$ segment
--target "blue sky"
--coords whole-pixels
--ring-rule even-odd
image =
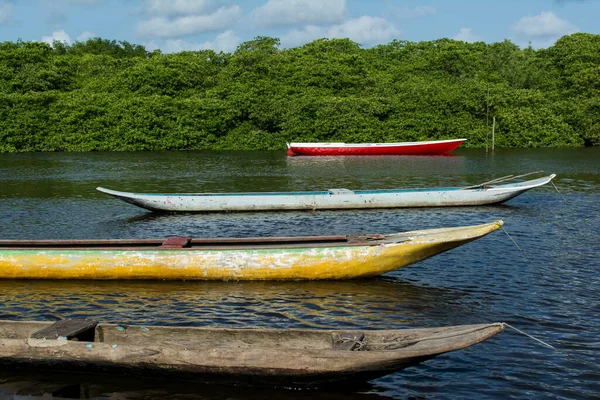
[[[480,41],[490,43],[508,39],[521,46],[531,45],[536,48],[548,47],[563,35],[575,32],[600,33],[600,0],[455,0],[183,0],[0,0],[0,41],[45,41],[51,43],[54,39],[71,43],[94,37],[121,40],[143,45],[149,50],[160,49],[164,52],[207,49],[231,52],[241,43],[257,36],[268,36],[280,38],[282,47],[296,47],[319,38],[349,38],[367,47],[389,42],[394,39],[416,41],[450,38],[469,42]]]

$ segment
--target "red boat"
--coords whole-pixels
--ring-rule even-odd
[[[288,143],[288,149],[287,154],[290,156],[296,155],[319,156],[344,155],[446,155],[461,145],[467,139],[454,139],[450,140],[427,141],[413,142],[383,143],[348,144],[344,143]]]

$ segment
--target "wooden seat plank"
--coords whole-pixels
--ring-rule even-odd
[[[64,319],[58,321],[51,325],[39,330],[31,335],[31,338],[38,339],[58,339],[59,337],[63,337],[69,340],[84,336],[89,337],[88,332],[96,327],[99,322],[91,319]],[[93,342],[93,333],[91,336]]]
[[[191,240],[191,238],[187,237],[170,237],[162,243],[162,245],[158,248],[163,249],[175,249],[189,247]]]

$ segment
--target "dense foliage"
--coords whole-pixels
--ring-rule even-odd
[[[348,39],[317,40],[298,48],[280,49],[278,39],[263,37],[241,44],[233,54],[217,53],[211,50],[165,54],[136,45],[97,38],[71,45],[55,42],[53,46],[36,42],[0,42],[0,152],[189,149],[283,149],[289,141],[325,141],[370,142],[428,140],[466,137],[465,146],[485,147],[495,117],[496,147],[582,146],[600,145],[600,35],[579,33],[563,37],[547,50],[522,49],[508,41],[493,44],[461,42],[447,39],[425,42],[396,41],[364,50]]]

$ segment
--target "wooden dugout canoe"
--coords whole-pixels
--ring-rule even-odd
[[[170,238],[166,240],[80,240],[70,241],[0,240],[0,279],[157,279],[202,280],[305,280],[362,278],[380,275],[414,263],[469,242],[494,231],[502,226],[501,220],[481,225],[424,230],[393,234],[272,238],[252,238],[206,239]]]
[[[465,188],[441,188],[366,190],[331,189],[327,191],[298,192],[212,193],[177,193],[173,194],[124,192],[98,187],[97,190],[139,207],[153,211],[172,212],[215,212],[308,210],[357,209],[424,207],[487,205],[502,203],[529,190],[549,183],[557,175],[553,174],[542,178],[515,183],[482,185]]]
[[[48,322],[22,322],[0,321],[0,367],[13,369],[19,367],[94,372],[141,375],[145,376],[162,375],[178,379],[218,383],[247,384],[261,386],[316,387],[339,384],[354,384],[374,379],[419,363],[444,353],[468,347],[492,337],[504,329],[503,324],[499,323],[416,329],[344,331],[337,330],[196,328],[100,324],[92,320],[64,320],[56,323]]]
[[[287,153],[290,156],[298,155],[307,156],[343,156],[392,155],[400,156],[405,155],[446,155],[460,146],[467,139],[451,139],[448,140],[386,143],[356,143],[352,144],[339,142],[340,143],[287,143],[288,148]]]

